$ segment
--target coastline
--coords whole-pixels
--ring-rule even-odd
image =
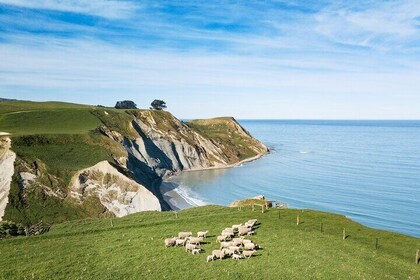
[[[236,163],[224,166],[219,166],[204,168],[192,169],[184,170],[176,174],[163,178],[158,186],[154,186],[155,189],[160,192],[161,197],[164,201],[171,209],[175,211],[193,207],[202,206],[206,205],[206,202],[189,196],[181,189],[181,186],[173,182],[169,181],[172,178],[178,176],[184,172],[190,172],[211,170],[220,169],[225,169],[238,167],[245,163],[249,163],[259,159],[266,155],[266,154],[270,153],[270,149],[267,149],[267,152],[261,153],[253,157],[245,159]]]

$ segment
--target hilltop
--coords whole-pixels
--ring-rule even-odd
[[[1,168],[6,171],[0,178],[0,213],[4,212],[3,220],[7,220],[28,225],[36,223],[41,220],[48,223],[54,223],[89,217],[103,217],[122,216],[140,211],[153,210],[170,210],[169,205],[163,200],[157,185],[162,178],[187,170],[228,167],[265,154],[269,150],[264,145],[254,138],[232,118],[223,118],[206,121],[181,122],[169,112],[142,109],[120,110],[112,108],[58,102],[0,101],[0,132],[8,132],[0,137],[11,139],[11,145],[1,148],[9,157],[0,159]],[[8,174],[13,174],[11,179]]]
[[[270,209],[264,214],[259,211],[252,212],[250,207],[243,207],[240,211],[236,208],[213,206],[206,206],[179,211],[177,217],[171,212],[141,212],[121,218],[91,219],[72,221],[54,225],[48,233],[38,236],[0,240],[0,279],[22,279],[26,278],[45,279],[202,279],[420,279],[420,267],[414,263],[415,252],[419,245],[419,239],[398,234],[367,228],[342,216],[309,210],[277,209]],[[215,236],[225,228],[255,218],[261,223],[250,239],[264,247],[251,259],[238,261],[227,259],[206,263],[206,256],[220,245],[215,243]],[[209,236],[202,248],[206,251],[198,256],[186,253],[183,247],[173,248],[165,248],[164,239],[175,235],[182,230],[195,232],[209,230]],[[342,240],[342,231],[344,227],[348,235],[346,240]],[[300,215],[300,224],[296,225],[296,215]],[[323,233],[319,230],[323,222]],[[374,245],[378,237],[378,248]]]

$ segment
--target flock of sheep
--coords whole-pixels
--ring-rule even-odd
[[[257,249],[261,249],[262,247],[254,243],[250,239],[246,239],[246,236],[252,236],[256,232],[252,231],[257,224],[257,219],[253,219],[243,223],[245,224],[232,225],[232,227],[226,228],[222,231],[221,235],[217,236],[216,242],[220,243],[220,249],[212,251],[212,254],[207,256],[207,262],[219,259],[221,260],[227,257],[237,260],[245,258],[251,258]],[[186,252],[191,252],[193,255],[202,253],[204,250],[199,247],[203,243],[209,232],[207,230],[202,232],[197,232],[197,237],[193,237],[191,232],[179,232],[178,237],[169,238],[165,239],[165,247],[180,246],[184,246]]]

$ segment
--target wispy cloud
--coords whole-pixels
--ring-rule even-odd
[[[134,2],[121,0],[0,0],[0,4],[9,5],[25,8],[41,10],[46,10],[66,12],[78,13],[113,19],[125,18],[134,15],[138,6]]]
[[[0,83],[0,95],[12,97],[27,96],[37,99],[50,99],[55,96],[71,101],[96,102],[98,96],[109,105],[119,96],[148,99],[160,96],[172,104],[171,108],[182,117],[196,116],[203,117],[218,114],[235,114],[240,117],[281,117],[279,111],[293,118],[306,117],[347,117],[354,113],[354,106],[364,109],[360,117],[376,117],[386,113],[391,117],[392,104],[399,104],[400,116],[413,115],[415,102],[420,86],[417,81],[420,72],[419,9],[413,0],[389,1],[368,1],[337,4],[329,1],[318,1],[312,3],[290,0],[256,1],[245,4],[229,0],[207,1],[82,1],[22,1],[0,0]],[[193,111],[194,105],[205,102],[209,105],[205,109]],[[270,106],[263,100],[273,100]],[[220,105],[230,103],[236,107]],[[187,106],[190,116],[184,113]],[[31,92],[42,93],[41,97]]]

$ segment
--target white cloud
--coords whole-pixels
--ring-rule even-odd
[[[368,2],[355,4],[351,2],[347,2],[343,5],[334,5],[323,10],[315,16],[317,24],[316,31],[322,35],[338,43],[383,49],[383,50],[394,49],[404,46],[407,42],[420,41],[420,33],[418,19],[420,16],[420,6],[418,0],[400,0],[398,1],[390,1],[384,2],[380,1]]]
[[[134,14],[138,6],[132,2],[113,0],[0,0],[0,4],[3,4],[16,6],[33,9],[42,9],[69,12],[92,15],[112,19],[116,19],[129,17]]]

